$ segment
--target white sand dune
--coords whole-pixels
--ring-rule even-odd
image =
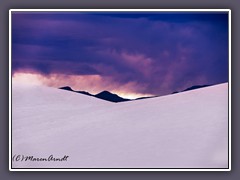
[[[70,156],[66,161],[59,162],[47,161],[40,162],[34,161],[13,161],[13,168],[228,168],[228,85],[227,83],[176,94],[160,97],[121,103],[113,103],[92,97],[63,90],[40,86],[29,86],[13,82],[12,111],[12,155],[20,155],[44,158],[52,154],[55,157]]]

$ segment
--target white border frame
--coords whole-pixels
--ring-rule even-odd
[[[231,171],[231,10],[229,9],[10,9],[9,12],[9,171]],[[174,169],[165,169],[161,168],[157,169],[156,168],[152,169],[149,168],[145,169],[123,168],[105,169],[89,169],[73,168],[75,169],[69,168],[46,168],[42,169],[34,168],[33,169],[25,168],[18,169],[16,168],[12,168],[12,128],[11,130],[12,124],[12,62],[12,54],[11,49],[12,35],[11,37],[12,12],[72,12],[70,11],[81,12],[228,12],[228,28],[229,32],[228,37],[229,39],[228,44],[229,49],[228,64],[228,101],[228,127],[229,125],[228,134],[228,144],[229,148],[228,150],[229,154],[228,161],[229,167],[225,169],[221,169],[203,168],[200,169],[196,168],[188,169],[190,168]]]

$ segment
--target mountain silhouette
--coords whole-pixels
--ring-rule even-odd
[[[211,86],[209,85],[195,85],[197,86],[193,86],[182,91],[187,91],[201,88]]]
[[[197,85],[190,87],[182,91],[177,92],[179,91],[176,91],[171,94],[175,94],[176,93],[188,91],[201,88],[210,86],[212,85]]]
[[[112,102],[120,102],[129,101],[129,99],[125,99],[121,97],[116,94],[111,93],[107,91],[103,91],[98,94],[94,95],[90,94],[89,92],[83,91],[76,91],[71,88],[72,87],[66,86],[64,87],[60,87],[59,89],[70,91],[83,94],[86,95],[95,97],[101,99],[106,100]]]
[[[65,87],[61,87],[58,89],[60,89],[71,91],[75,91],[70,88],[72,87],[66,86]]]
[[[65,87],[61,87],[58,89],[61,89],[70,91],[83,94],[86,95],[93,96],[93,95],[85,91],[76,91],[71,88],[72,87],[66,86]]]
[[[105,100],[113,102],[118,102],[129,101],[129,99],[125,99],[121,97],[116,94],[111,93],[107,91],[104,91],[100,92],[101,93],[95,95],[95,97]]]

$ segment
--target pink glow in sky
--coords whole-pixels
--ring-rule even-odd
[[[58,88],[60,87],[67,86],[65,85],[72,87],[72,89],[78,91],[76,90],[86,91],[92,94],[96,94],[104,90],[107,90],[113,93],[115,93],[121,96],[122,97],[132,99],[140,97],[151,96],[152,96],[152,94],[148,94],[134,93],[136,92],[135,88],[142,88],[137,85],[133,83],[129,83],[124,85],[121,85],[117,83],[109,83],[112,81],[102,78],[101,76],[97,75],[70,75],[52,74],[45,76],[40,74],[34,73],[15,73],[13,76],[13,81],[33,85],[41,85]]]
[[[180,91],[195,85],[209,85],[222,83],[228,81],[228,14],[224,12],[178,12],[166,13],[162,12],[148,13],[139,12],[133,13],[120,12],[98,13],[87,13],[79,12],[65,13],[57,12],[53,13],[27,12],[14,12],[12,16],[12,70],[14,78],[18,80],[29,79],[28,83],[38,83],[53,87],[70,86],[76,90],[84,90],[94,94],[106,90],[117,93],[122,96],[163,95],[170,94],[175,91]]]

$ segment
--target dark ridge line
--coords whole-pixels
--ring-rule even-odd
[[[121,102],[131,101],[138,100],[150,99],[151,98],[160,97],[160,95],[151,96],[147,97],[142,97],[134,99],[128,99],[121,97],[116,94],[110,92],[106,90],[94,95],[89,93],[90,92],[82,91],[77,91],[73,90],[70,86],[65,86],[63,87],[58,88],[60,89],[70,91],[86,95],[94,97],[100,99],[116,103]],[[195,85],[181,91],[176,91],[170,94],[182,93],[181,92],[189,91],[193,90],[210,86],[213,86],[211,85]]]
[[[100,99],[116,103],[120,102],[129,101],[130,101],[130,99],[126,99],[121,97],[116,94],[114,94],[108,91],[103,91],[95,95],[89,93],[85,91],[76,91],[71,88],[72,87],[66,86],[64,87],[60,87],[59,89],[70,91],[86,95],[98,98],[99,99]]]

